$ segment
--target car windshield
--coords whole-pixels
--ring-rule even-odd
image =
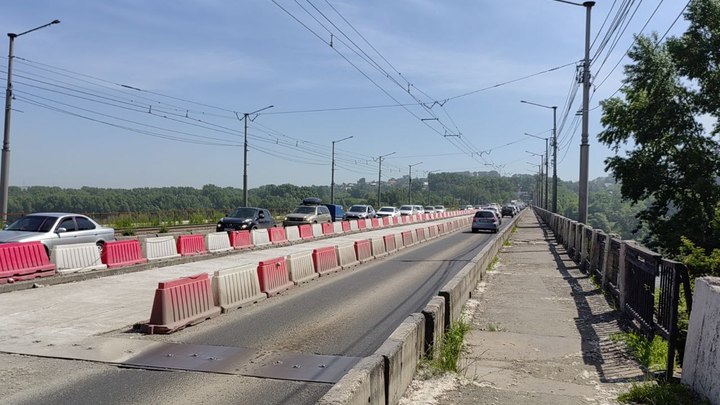
[[[412,210],[413,208],[413,207],[408,205],[404,205],[400,207],[400,210]]]
[[[312,206],[298,206],[294,211],[294,213],[307,214],[315,214],[316,210],[316,207]]]
[[[56,217],[42,216],[28,216],[21,218],[10,225],[6,230],[13,231],[42,232],[49,232],[57,219]]]
[[[423,208],[427,211],[433,211],[434,209],[434,207],[430,206],[428,206]]]
[[[366,212],[366,206],[362,205],[353,205],[349,210],[349,212]]]
[[[253,218],[257,215],[257,210],[252,208],[239,208],[235,210],[235,211],[228,215],[228,217],[237,218]]]
[[[393,207],[383,207],[378,211],[383,212],[394,212],[395,208]]]

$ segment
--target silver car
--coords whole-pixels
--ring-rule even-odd
[[[32,214],[22,217],[0,231],[0,243],[40,241],[45,247],[48,255],[55,246],[65,244],[88,243],[95,243],[101,250],[106,242],[115,241],[115,232],[113,228],[103,226],[86,216],[78,214],[53,212],[41,212]]]

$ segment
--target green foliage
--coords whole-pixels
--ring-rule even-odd
[[[612,341],[621,341],[626,344],[634,358],[650,371],[664,370],[666,365],[668,350],[667,342],[657,335],[651,340],[642,335],[634,332],[628,333],[618,333],[611,336]]]
[[[720,276],[720,249],[714,248],[709,255],[704,248],[696,246],[690,239],[683,236],[681,238],[680,255],[680,259],[687,267],[693,278],[706,275],[715,276]]]
[[[710,402],[702,399],[687,386],[674,381],[672,382],[648,382],[640,384],[633,383],[629,391],[618,396],[618,400],[623,403],[662,405],[682,405],[687,404],[710,405]]]
[[[486,270],[489,272],[493,271],[495,267],[499,261],[499,259],[496,255],[496,257],[494,257],[488,265]]]
[[[453,323],[446,332],[438,346],[434,348],[430,359],[422,363],[429,368],[435,373],[454,372],[458,372],[458,361],[464,349],[464,339],[470,329],[470,325],[461,320]]]

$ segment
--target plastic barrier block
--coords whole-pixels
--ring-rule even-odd
[[[343,221],[341,224],[343,232],[344,233],[346,233],[351,232],[351,228],[350,221]]]
[[[293,286],[293,282],[289,278],[289,274],[286,265],[286,261],[284,257],[280,257],[268,260],[260,261],[257,267],[258,278],[260,283],[260,289],[269,296],[274,295]]]
[[[203,255],[207,253],[204,239],[202,235],[196,234],[191,235],[179,235],[177,239],[177,251],[180,255],[185,256]]]
[[[383,238],[385,244],[385,248],[387,253],[393,253],[397,251],[396,241],[395,236],[394,234],[390,235],[384,235]]]
[[[416,231],[417,238],[416,239],[417,242],[422,242],[426,240],[425,231],[425,229],[423,228],[417,228]]]
[[[270,242],[275,245],[281,244],[285,244],[289,243],[286,233],[285,228],[279,227],[274,227],[272,228],[268,228],[268,233]]]
[[[146,263],[148,260],[142,256],[142,252],[140,244],[138,240],[125,240],[123,241],[114,241],[105,243],[101,256],[102,263],[106,264],[108,268],[112,268],[132,265]]]
[[[41,242],[16,242],[0,244],[0,278],[5,278],[29,274],[39,272],[55,271],[55,265],[50,262],[45,249]]]
[[[393,225],[397,225],[401,222],[401,218],[399,217],[393,217],[392,219],[392,223]]]
[[[335,246],[314,249],[312,255],[314,267],[316,272],[321,275],[324,275],[339,271],[341,268],[339,265]]]
[[[383,257],[387,255],[384,239],[380,237],[376,237],[371,239],[371,246],[372,254],[375,258],[379,258]]]
[[[370,222],[368,226],[370,228],[376,229],[382,226],[382,222],[380,218],[373,218],[369,220]]]
[[[330,223],[324,223],[320,224],[312,224],[312,230],[313,238],[319,238],[323,236],[323,229],[324,229],[323,225],[328,224],[332,224]]]
[[[312,227],[310,224],[304,224],[298,226],[300,234],[301,239],[311,239],[313,238],[313,234]]]
[[[404,240],[402,236],[402,233],[401,233],[394,234],[394,235],[396,247],[399,250],[401,250],[405,248],[406,247],[404,244]]]
[[[159,283],[155,293],[150,319],[148,323],[142,326],[143,332],[151,334],[162,334],[171,333],[187,326],[196,324],[220,314],[221,308],[215,307],[210,280],[207,273],[201,273],[196,275]]]
[[[11,284],[20,281],[24,281],[33,279],[37,278],[53,276],[56,274],[56,270],[54,269],[38,271],[28,274],[9,276],[5,277],[0,275],[0,285],[5,284]]]
[[[296,285],[309,281],[320,276],[315,271],[313,260],[313,252],[307,251],[286,256],[286,260],[291,281]]]
[[[267,229],[254,229],[250,231],[252,244],[256,247],[269,246],[271,243],[269,236],[269,233]]]
[[[409,218],[411,217],[407,216],[402,216],[401,219],[402,224],[405,224],[409,222]]]
[[[372,229],[377,227],[373,225],[373,223],[372,219],[365,219],[365,225],[367,229]]]
[[[323,223],[322,226],[322,234],[325,236],[332,235],[335,233],[334,224],[335,223]]]
[[[408,247],[414,245],[415,241],[414,243],[413,235],[412,231],[408,230],[409,231],[404,231],[401,233],[404,247]]]
[[[364,263],[368,261],[373,259],[371,244],[369,239],[356,241],[354,243],[355,256],[360,263]]]
[[[345,232],[343,228],[343,224],[345,224],[345,222],[334,222],[333,224],[332,222],[334,234],[341,234]]]
[[[392,219],[389,217],[383,217],[382,220],[382,226],[390,226]]]
[[[233,231],[227,232],[230,240],[230,245],[235,249],[239,249],[250,248],[253,246],[251,240],[250,232],[247,229],[242,231]]]
[[[58,245],[54,247],[51,253],[51,261],[55,263],[57,272],[62,274],[103,269],[108,267],[102,263],[99,248],[93,243],[83,243],[81,244]]]
[[[207,249],[211,252],[221,252],[230,251],[234,249],[230,244],[230,240],[227,232],[211,232],[206,235],[206,243]]]
[[[297,242],[301,240],[300,233],[298,226],[287,226],[289,227],[285,227],[286,235],[289,242]]]
[[[167,259],[179,257],[180,255],[177,251],[176,243],[173,236],[165,236],[161,237],[157,237],[147,238],[142,241],[143,254],[149,261]]]
[[[342,269],[346,269],[353,266],[359,264],[355,252],[354,245],[355,244],[351,243],[336,245],[337,249],[336,249],[338,260],[338,262]]]
[[[348,221],[350,226],[350,230],[355,232],[360,230],[359,225],[357,220],[350,220],[352,221]]]
[[[367,224],[365,220],[366,219],[360,219],[353,222],[356,222],[358,230],[363,231],[367,229]],[[352,223],[351,226],[352,228]]]
[[[438,235],[443,235],[445,232],[445,225],[443,224],[439,224],[437,225]]]
[[[428,227],[428,232],[429,238],[436,238],[437,236],[437,232],[438,230],[436,226],[432,225]]]
[[[261,301],[267,298],[267,295],[261,292],[257,272],[257,266],[254,264],[246,264],[238,266],[227,268],[215,271],[213,276],[212,285],[215,300],[222,310],[223,313]]]

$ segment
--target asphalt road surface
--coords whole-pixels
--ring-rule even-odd
[[[116,331],[109,334],[116,337],[253,349],[262,351],[360,357],[371,355],[409,314],[420,311],[448,280],[473,258],[494,234],[471,234],[469,228],[405,249],[396,254],[318,279],[251,306],[228,313],[170,335],[147,336],[129,331]],[[107,364],[16,355],[0,354],[0,390],[3,403],[24,404],[96,404],[161,403],[184,404],[313,404],[330,388],[331,384],[190,371],[169,371],[126,368]]]

